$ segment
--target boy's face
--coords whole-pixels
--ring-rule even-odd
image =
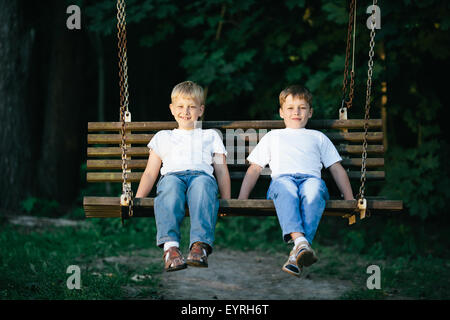
[[[288,95],[284,103],[280,109],[280,116],[284,121],[286,128],[299,129],[305,127],[308,121],[311,117],[313,112],[312,109],[306,101],[306,100],[302,98],[294,97],[292,95]]]
[[[170,107],[171,112],[178,124],[179,129],[183,129],[188,130],[194,129],[195,123],[198,119],[203,114],[204,110],[204,105],[200,105],[200,103],[195,99],[188,97],[179,96],[174,98],[172,102],[169,107]]]

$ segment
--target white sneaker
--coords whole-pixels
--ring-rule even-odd
[[[282,270],[290,274],[295,276],[300,277],[303,270],[303,268],[302,266],[298,266],[297,264],[294,256],[290,255],[288,258],[288,259],[284,265],[283,264]]]

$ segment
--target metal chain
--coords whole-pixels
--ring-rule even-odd
[[[368,127],[368,122],[370,118],[370,107],[371,91],[372,81],[373,65],[373,61],[375,41],[374,42],[375,34],[375,26],[376,22],[374,17],[372,20],[372,26],[370,36],[370,41],[369,45],[370,49],[369,51],[368,72],[367,87],[366,92],[365,115],[364,131],[363,148],[362,156],[361,179],[361,184],[357,198],[364,199],[366,176],[367,145]],[[375,6],[376,0],[373,2]]]
[[[130,119],[129,104],[128,81],[127,50],[126,43],[127,45],[126,34],[126,25],[125,0],[117,0],[117,18],[118,40],[119,75],[120,97],[120,110],[121,132],[122,167],[122,175],[123,183],[122,187],[123,193],[121,199],[121,205],[128,205],[129,209],[129,216],[133,216],[133,197],[132,190],[129,183],[127,182],[128,176],[127,158],[126,133],[125,128],[126,120]]]
[[[349,68],[350,54],[352,31],[354,29],[355,19],[355,12],[356,0],[351,0],[349,11],[349,17],[347,37],[346,52],[346,57],[345,62],[343,83],[342,92],[342,103],[341,108],[343,108],[345,103],[347,105],[347,109],[351,107],[354,93],[354,72],[353,67],[350,76],[350,90],[349,99],[350,100],[346,101],[347,87]],[[354,61],[354,54],[352,59]],[[354,51],[354,45],[353,48]]]
[[[354,9],[353,20],[353,39],[352,52],[352,68],[350,74],[350,84],[349,99],[346,103],[347,110],[348,108],[349,110],[352,106],[354,95],[354,88],[355,68],[355,50],[356,30],[356,0],[355,1],[354,5],[353,11]]]

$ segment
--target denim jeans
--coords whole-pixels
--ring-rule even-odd
[[[154,208],[157,231],[156,241],[158,246],[162,246],[166,241],[176,241],[180,242],[180,226],[185,216],[185,212],[186,202],[189,209],[190,223],[190,247],[195,241],[199,241],[209,244],[212,248],[214,240],[215,227],[217,220],[217,215],[219,206],[218,191],[218,187],[216,179],[202,171],[194,171],[188,170],[186,171],[168,173],[162,176],[158,181]]]
[[[304,234],[308,242],[312,243],[327,201],[329,198],[328,190],[323,180],[315,176],[304,174],[283,174],[272,180],[267,193],[267,199],[273,200],[276,209],[277,215],[282,231],[283,240],[287,243],[291,241],[290,233],[295,232],[300,232]]]

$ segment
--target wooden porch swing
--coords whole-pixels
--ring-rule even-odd
[[[125,5],[124,0],[118,0],[117,5],[120,90],[120,122],[88,122],[87,175],[87,182],[114,183],[122,183],[122,195],[115,197],[101,197],[87,196],[82,199],[86,218],[112,218],[149,217],[153,216],[154,198],[133,198],[131,183],[138,183],[146,166],[149,150],[146,146],[157,131],[175,129],[177,125],[176,121],[159,122],[155,121],[145,122],[132,122],[128,106],[128,84],[127,67]],[[356,13],[356,1],[352,0],[350,6],[345,67],[342,94],[342,104],[339,110],[339,119],[309,120],[307,128],[323,130],[332,141],[343,158],[342,165],[346,168],[351,181],[360,180],[360,187],[356,200],[340,200],[340,195],[330,192],[331,199],[327,201],[324,215],[347,217],[350,225],[355,223],[357,215],[362,219],[370,214],[402,211],[403,201],[365,197],[365,184],[367,180],[381,180],[385,179],[383,135],[385,130],[381,119],[370,119],[369,117],[374,48],[375,22],[373,21],[370,37],[370,44],[365,112],[365,119],[347,119],[347,111],[352,105],[354,82],[354,52]],[[202,128],[219,129],[226,137],[226,132],[234,134],[233,148],[239,152],[245,152],[245,159],[251,149],[250,144],[255,145],[257,141],[252,141],[253,136],[247,133],[263,129],[268,130],[285,128],[282,120],[251,120],[249,121],[202,121]],[[219,216],[272,216],[276,215],[273,201],[264,199],[264,193],[260,199],[238,200],[239,199],[220,200]],[[248,167],[248,163],[236,164],[228,164],[232,185],[240,185]],[[264,185],[270,183],[270,171],[266,168],[257,183]],[[350,71],[350,87],[347,84],[352,33],[353,28],[353,50],[352,67]],[[331,176],[327,171],[323,171],[322,176],[329,186],[334,183]],[[258,142],[263,135],[258,135]]]

